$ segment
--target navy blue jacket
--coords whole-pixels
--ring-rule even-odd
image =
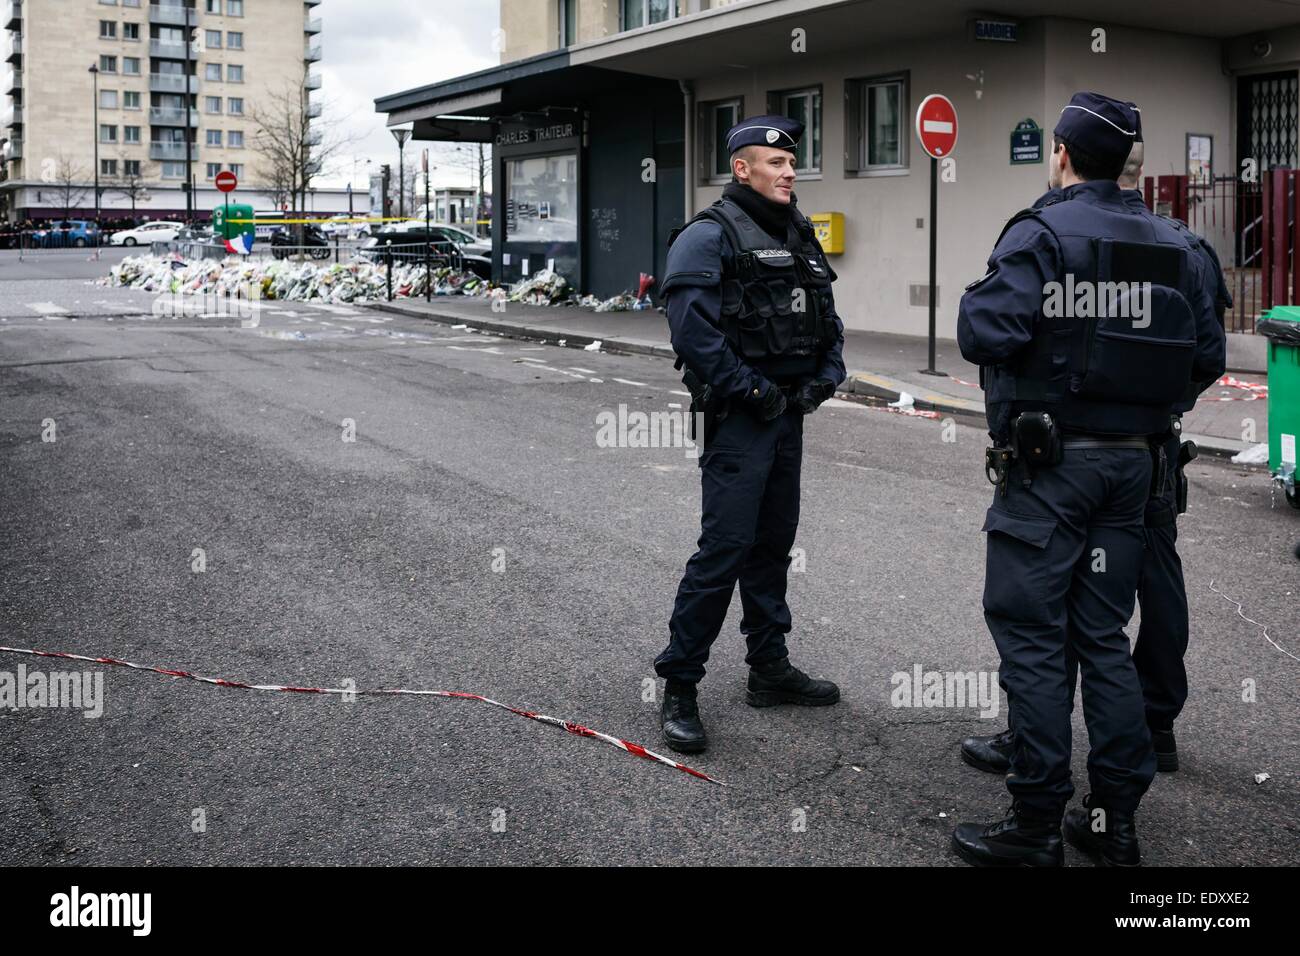
[[[667,299],[667,313],[672,347],[701,381],[711,386],[719,398],[755,398],[755,388],[761,396],[768,388],[768,378],[759,370],[743,361],[733,350],[720,329],[722,268],[724,259],[733,255],[720,224],[705,220],[692,223],[677,238],[669,250],[666,266],[666,278],[660,289]],[[837,314],[831,313],[837,332],[834,346],[823,354],[819,370],[809,378],[825,378],[838,387],[847,374],[842,356],[843,324]]]

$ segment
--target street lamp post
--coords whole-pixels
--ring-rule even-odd
[[[99,168],[99,150],[98,97],[98,81],[99,69],[95,63],[88,69],[92,76],[93,88],[93,151],[95,215],[95,257],[99,256],[100,228],[101,228]]]
[[[405,218],[404,203],[404,147],[412,132],[410,129],[397,128],[390,130],[399,146],[399,217]]]

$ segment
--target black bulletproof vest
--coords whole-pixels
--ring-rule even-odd
[[[1142,435],[1163,431],[1168,425],[1172,405],[1185,395],[1193,366],[1197,328],[1192,304],[1198,301],[1187,247],[1172,227],[1120,207],[1066,199],[1018,214],[1006,226],[1030,217],[1054,233],[1062,253],[1063,265],[1054,285],[1044,289],[1044,302],[1031,344],[1013,363],[984,369],[989,414],[1004,423],[1019,411],[1047,411],[1067,430],[1105,434]]]
[[[722,262],[720,329],[734,350],[748,363],[782,378],[808,376],[816,373],[821,354],[834,344],[836,337],[831,289],[833,273],[808,221],[794,209],[785,244],[774,239],[735,203],[721,198],[690,221],[706,219],[720,224],[732,251]]]

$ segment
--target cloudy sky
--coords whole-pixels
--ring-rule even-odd
[[[397,167],[397,147],[380,114],[374,113],[374,98],[495,66],[499,56],[492,52],[493,32],[499,25],[498,0],[326,0],[312,12],[322,18],[324,56],[319,66],[323,88],[313,96],[322,98],[325,122],[357,141],[343,149],[332,173],[321,180],[319,185],[345,185],[355,169],[358,189],[368,182],[364,161],[370,159],[374,169],[386,161]],[[471,185],[470,172],[439,163],[439,147],[432,147],[431,162],[437,167],[430,178],[434,185]],[[413,142],[407,145],[406,162],[417,165],[422,144]]]

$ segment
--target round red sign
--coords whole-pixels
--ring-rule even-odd
[[[948,98],[940,94],[930,94],[924,98],[917,110],[916,119],[916,133],[925,152],[933,158],[942,158],[951,154],[956,146],[958,132],[956,109]]]
[[[237,187],[237,179],[234,173],[229,171],[221,171],[215,178],[215,184],[218,189],[223,192],[231,192]]]

